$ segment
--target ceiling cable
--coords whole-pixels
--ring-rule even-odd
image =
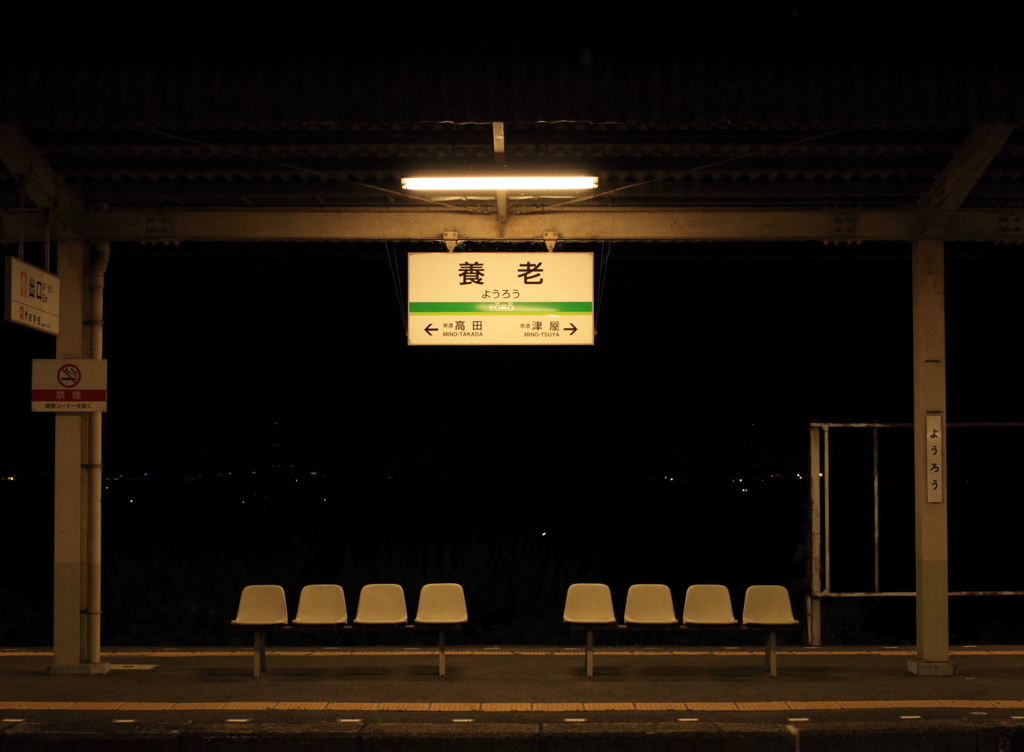
[[[406,193],[343,178],[324,172],[294,165],[268,158],[204,142],[194,139],[153,129],[149,130],[153,134],[186,142],[238,156],[263,162],[287,169],[314,175],[322,179],[343,182],[391,195],[414,199],[426,203],[468,213],[485,213],[470,207],[460,207],[420,196]]]
[[[739,155],[655,178],[626,185],[589,195],[545,206],[539,209],[518,212],[522,214],[542,213],[547,210],[575,204],[599,198],[641,186],[674,178],[733,162],[770,153],[811,141],[839,134],[854,128],[843,128],[826,133],[818,134],[746,154]]]
[[[675,178],[749,158],[763,155],[855,129],[848,127],[810,136],[745,154],[738,155],[673,173],[584,196],[541,207],[515,212],[520,215],[537,214],[550,210],[589,201],[653,183]],[[241,157],[264,162],[287,169],[314,175],[322,179],[343,182],[391,195],[409,198],[429,204],[468,214],[491,213],[487,208],[462,207],[423,197],[412,193],[402,192],[347,179],[328,173],[298,166],[265,157],[246,153],[241,151],[150,128],[151,133],[164,137],[178,140]]]

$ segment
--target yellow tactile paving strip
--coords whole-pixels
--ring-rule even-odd
[[[578,702],[574,703],[549,703],[531,703],[531,710],[539,711],[560,712],[564,712],[583,711],[583,704]]]
[[[764,711],[787,710],[791,709],[786,702],[778,701],[772,702],[736,702],[737,710],[744,711]]]
[[[267,655],[301,656],[436,656],[436,649],[393,649],[371,650],[347,647],[331,650],[316,650],[268,649]],[[680,649],[644,650],[596,649],[595,655],[646,656],[740,656],[763,655],[763,648],[746,648],[741,650]],[[239,648],[224,650],[199,650],[121,651],[101,654],[108,658],[131,657],[195,657],[252,656],[252,649]],[[540,650],[535,649],[505,650],[449,649],[445,653],[450,656],[556,656],[577,657],[583,653],[583,648]],[[888,656],[915,655],[912,649],[871,649],[851,650],[829,649],[781,649],[776,652],[784,656],[855,656],[859,655]],[[953,649],[949,653],[954,656],[995,656],[1024,655],[1024,649],[1014,650]],[[35,650],[0,650],[0,657],[41,657],[52,656],[52,652]]]
[[[429,711],[474,711],[480,709],[480,703],[430,703]]]
[[[518,712],[531,710],[531,703],[481,703],[480,710],[487,712]]]
[[[708,711],[730,711],[738,709],[736,703],[732,702],[700,702],[690,703],[686,703],[686,709],[697,711],[701,710]]]
[[[1024,708],[1024,700],[894,700],[859,701],[811,701],[634,703],[630,702],[602,703],[598,702],[488,703],[452,703],[408,702],[365,703],[316,701],[290,702],[191,702],[185,703],[163,702],[83,702],[0,701],[0,710],[148,711],[185,710],[201,711],[220,710],[396,711],[417,712],[468,712],[472,711],[525,712],[670,711],[735,711],[750,712],[808,710],[875,709],[941,708],[968,709]]]

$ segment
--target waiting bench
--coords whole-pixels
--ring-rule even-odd
[[[586,631],[585,663],[587,676],[593,676],[593,633],[597,630],[738,630],[767,632],[765,652],[765,670],[777,679],[776,632],[793,628],[800,623],[794,618],[788,592],[784,587],[772,585],[751,586],[746,591],[741,625],[735,618],[728,589],[721,585],[692,585],[687,589],[681,620],[676,617],[670,589],[664,584],[643,584],[631,586],[628,592],[623,624],[616,622],[610,589],[607,585],[598,583],[575,583],[568,589],[563,619],[572,629]]]
[[[337,584],[306,585],[301,592],[296,617],[289,623],[284,589],[277,585],[252,585],[243,588],[236,617],[231,624],[254,631],[254,677],[258,679],[266,667],[266,631],[305,630],[438,630],[438,676],[445,676],[445,631],[460,629],[469,621],[462,586],[455,583],[430,583],[421,589],[416,617],[412,624],[408,623],[404,592],[399,584],[369,584],[362,588],[355,617],[349,625],[347,607],[343,589]]]

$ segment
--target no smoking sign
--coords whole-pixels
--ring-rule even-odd
[[[75,365],[70,363],[59,366],[57,378],[62,387],[69,389],[77,386],[81,379],[81,370]]]
[[[93,412],[105,412],[107,405],[107,361],[102,359],[54,359],[56,360],[32,360],[32,381],[31,408],[33,412],[50,412],[60,414],[77,414]]]

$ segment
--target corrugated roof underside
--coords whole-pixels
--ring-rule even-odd
[[[196,127],[263,128],[335,123],[415,121],[504,122],[576,121],[666,123],[674,127],[785,128],[874,127],[959,128],[985,122],[1024,122],[1024,63],[882,62],[843,65],[717,61],[607,65],[600,69],[536,63],[464,65],[426,61],[419,65],[308,63],[302,65],[174,63],[159,64],[18,62],[0,72],[0,121],[45,127]]]

